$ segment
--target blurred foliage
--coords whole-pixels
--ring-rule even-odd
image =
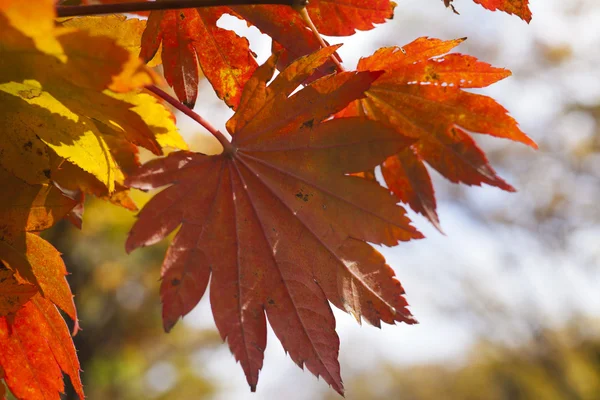
[[[600,322],[582,320],[563,330],[556,331],[546,330],[538,332],[532,341],[515,347],[501,346],[483,340],[473,350],[466,362],[400,367],[388,364],[371,371],[346,378],[348,399],[388,399],[431,400],[445,399],[470,400],[562,400],[571,399],[592,400],[600,398]],[[328,399],[334,400],[339,398],[332,394]]]

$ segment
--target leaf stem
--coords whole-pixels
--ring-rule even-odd
[[[73,6],[56,6],[57,17],[87,16],[92,15],[124,13],[128,13],[159,10],[208,7],[223,6],[250,5],[285,5],[297,7],[300,4],[305,3],[305,0],[172,0],[168,1],[162,1],[148,2],[144,1],[124,3],[85,5]]]
[[[211,125],[208,121],[183,104],[175,98],[156,86],[152,85],[146,87],[146,89],[158,96],[189,117],[201,125],[215,137],[222,145],[225,153],[232,154],[235,150],[231,142],[226,138],[224,134]]]
[[[311,30],[314,36],[320,44],[322,48],[328,47],[328,44],[324,40],[320,34],[318,30],[314,24],[305,6],[298,10],[301,17]],[[333,62],[336,66],[339,72],[343,72],[345,70],[341,64],[339,59],[337,58],[335,53],[330,57]]]

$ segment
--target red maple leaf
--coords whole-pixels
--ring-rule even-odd
[[[150,13],[147,27],[142,39],[141,57],[147,61],[153,58],[161,43],[165,78],[174,89],[179,99],[191,108],[195,104],[198,86],[198,62],[220,98],[235,109],[239,102],[243,87],[257,67],[256,62],[246,39],[237,36],[234,32],[217,27],[216,22],[225,12],[243,19],[271,37],[288,52],[289,59],[293,60],[319,49],[320,45],[297,11],[288,6],[270,5],[251,6],[217,7],[179,10],[154,11]],[[371,30],[375,23],[382,23],[393,16],[394,3],[389,0],[315,0],[308,3],[307,10],[319,31],[325,35],[338,36],[352,35],[356,30]],[[322,74],[332,72],[333,63],[321,70]]]
[[[216,325],[244,370],[250,387],[255,390],[266,344],[266,316],[283,346],[297,364],[306,367],[342,394],[343,389],[337,360],[339,340],[335,332],[335,321],[328,302],[376,325],[398,321],[414,323],[403,296],[404,290],[381,255],[366,242],[390,245],[422,236],[409,223],[404,211],[389,192],[375,182],[346,174],[368,170],[413,142],[380,123],[363,118],[326,119],[354,99],[360,98],[380,72],[346,72],[322,78],[289,97],[293,90],[337,50],[333,46],[296,61],[268,86],[276,61],[273,56],[247,83],[237,112],[227,125],[234,140],[222,155],[212,156],[189,152],[172,153],[168,157],[151,161],[128,179],[131,186],[146,189],[168,186],[144,207],[127,240],[127,251],[155,243],[180,226],[163,262],[161,292],[165,330],[170,330],[179,318],[191,311],[203,295],[210,279],[210,298]]]
[[[382,172],[388,186],[400,199],[416,211],[425,215],[439,229],[439,222],[435,208],[436,204],[430,178],[423,162],[427,163],[452,182],[473,185],[487,184],[509,191],[515,190],[497,175],[483,152],[471,137],[469,132],[486,134],[520,142],[536,148],[535,143],[520,130],[516,122],[500,104],[488,97],[468,92],[462,89],[485,87],[510,75],[510,71],[493,67],[470,56],[458,54],[445,54],[464,40],[443,41],[436,39],[420,38],[402,48],[394,47],[380,49],[372,56],[360,60],[357,70],[368,71],[382,70],[386,72],[366,91],[366,97],[354,102],[336,116],[338,117],[361,116],[384,122],[401,134],[418,140],[412,147],[387,159],[382,165]]]

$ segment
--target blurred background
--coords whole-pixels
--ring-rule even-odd
[[[348,38],[331,38],[331,43],[346,42],[341,52],[346,68],[353,68],[361,55],[366,57],[382,46],[407,44],[421,35],[448,39],[469,37],[457,50],[513,72],[514,76],[480,92],[496,98],[519,121],[523,130],[540,144],[539,152],[505,140],[476,137],[500,174],[518,189],[516,195],[488,187],[468,187],[449,184],[433,172],[442,226],[447,236],[440,235],[425,219],[411,213],[416,225],[428,239],[381,249],[402,282],[419,326],[359,326],[351,316],[336,311],[341,346],[340,358],[347,399],[600,399],[600,2],[596,0],[530,0],[534,17],[530,26],[515,17],[487,11],[470,0],[457,0],[453,3],[461,15],[455,15],[438,0],[400,0],[392,22]],[[158,275],[167,243],[125,254],[124,243],[135,214],[94,200],[87,202],[82,232],[64,222],[45,236],[63,252],[83,329],[75,339],[82,365],[86,393],[89,399],[336,399],[340,396],[288,359],[276,338],[271,333],[257,393],[251,394],[241,370],[215,330],[207,297],[167,335],[161,330]],[[196,110],[221,128],[231,114],[204,82]],[[269,56],[270,39],[232,17],[224,17],[218,24],[248,36],[261,62]],[[179,115],[179,124],[194,150],[213,151],[219,147],[196,124]],[[137,192],[134,197],[140,207],[148,196]]]

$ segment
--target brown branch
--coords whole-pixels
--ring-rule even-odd
[[[183,113],[198,123],[211,133],[222,145],[225,153],[232,154],[235,150],[232,144],[224,135],[224,134],[212,126],[209,122],[179,101],[175,98],[156,86],[152,85],[145,88],[164,100]]]
[[[172,0],[168,1],[160,1],[148,2],[142,1],[138,2],[107,4],[72,6],[56,6],[57,17],[85,16],[91,15],[140,12],[145,11],[191,8],[196,8],[222,6],[251,5],[286,5],[294,7],[302,6],[308,0]]]

